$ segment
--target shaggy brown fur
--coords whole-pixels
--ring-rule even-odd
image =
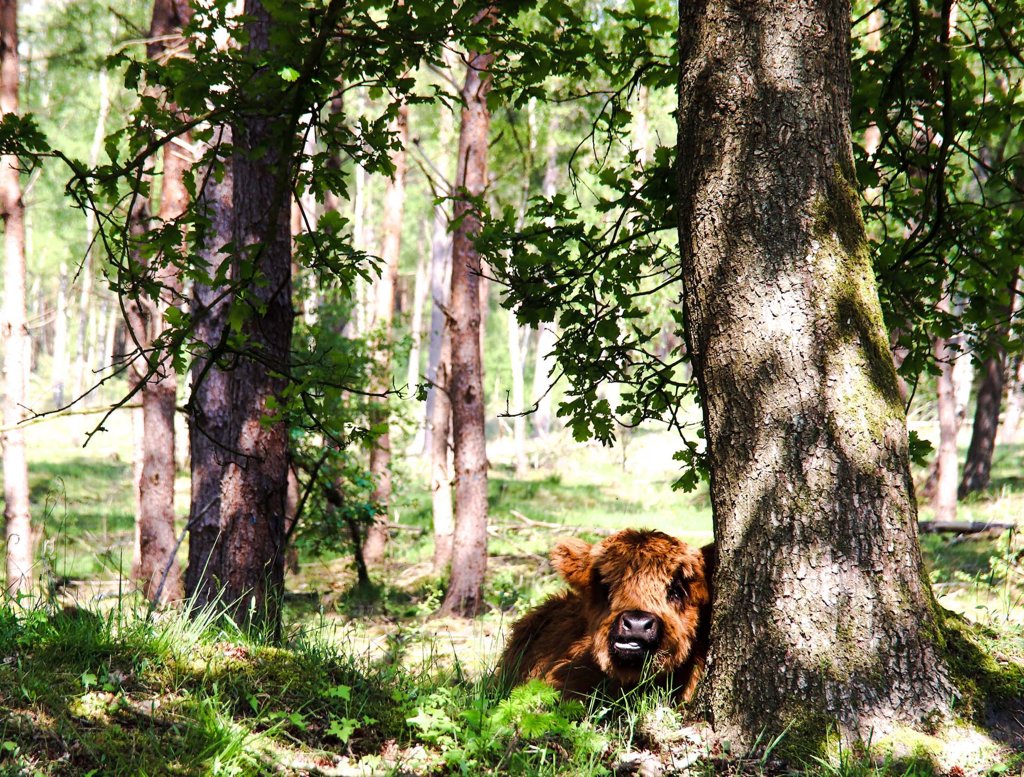
[[[628,689],[639,683],[644,664],[614,648],[624,612],[653,617],[660,622],[660,634],[644,657],[653,673],[660,677],[671,675],[672,685],[683,700],[690,698],[703,670],[708,648],[711,600],[710,582],[715,563],[714,545],[697,549],[658,531],[623,530],[594,545],[573,538],[560,541],[551,552],[552,564],[573,589],[555,596],[526,614],[514,626],[500,664],[501,675],[510,685],[538,677],[569,694],[585,695],[606,679],[613,688]]]

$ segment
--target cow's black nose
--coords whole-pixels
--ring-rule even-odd
[[[620,616],[619,621],[618,638],[627,640],[631,639],[650,644],[657,641],[659,629],[658,619],[654,615],[641,611],[625,611]]]

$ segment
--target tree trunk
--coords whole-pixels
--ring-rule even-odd
[[[959,460],[957,449],[957,437],[961,418],[958,412],[957,396],[956,363],[958,349],[950,346],[950,342],[942,338],[936,338],[934,342],[934,354],[940,371],[937,377],[937,406],[939,430],[939,443],[934,462],[923,490],[935,510],[935,520],[951,521],[955,519],[957,510],[957,491]],[[949,311],[949,300],[944,297],[937,306],[940,310]]]
[[[421,245],[420,255],[417,260],[413,300],[413,311],[410,326],[411,344],[407,374],[407,384],[409,392],[415,392],[415,388],[420,382],[420,371],[423,317],[426,296],[429,286],[429,268],[427,259],[422,250]]]
[[[916,723],[929,714],[948,712],[951,688],[936,642],[936,614],[919,551],[904,415],[884,328],[856,193],[849,127],[849,4],[843,0],[744,4],[712,1],[680,4],[679,163],[679,224],[687,334],[703,405],[718,555],[708,699],[716,731],[740,749],[769,741],[790,722],[821,738],[830,722],[848,737],[876,735],[894,722]]]
[[[515,310],[508,310],[507,315],[507,339],[512,377],[511,406],[513,430],[513,440],[515,473],[516,477],[523,477],[527,471],[526,440],[526,419],[524,414],[525,398],[524,361],[522,340],[522,329],[518,323]]]
[[[383,212],[382,274],[376,287],[375,314],[374,325],[379,339],[371,391],[383,395],[390,391],[392,380],[392,327],[395,302],[395,293],[400,255],[407,161],[405,148],[408,141],[408,106],[402,105],[391,128],[400,147],[391,154],[394,172],[386,188]],[[370,418],[372,425],[384,427],[370,449],[370,471],[376,486],[370,498],[378,504],[380,510],[368,530],[363,548],[363,557],[368,566],[382,563],[388,539],[388,527],[392,489],[391,456],[391,445],[389,424],[388,397],[383,396],[371,401]]]
[[[1018,354],[1013,361],[1013,376],[1009,382],[1007,389],[1006,409],[1002,416],[998,436],[1000,442],[1010,444],[1015,443],[1017,440],[1022,408],[1024,404],[1024,357]]]
[[[536,409],[532,416],[532,425],[535,434],[542,439],[550,435],[553,418],[551,390],[551,384],[557,364],[554,353],[557,336],[554,323],[541,322],[537,330],[532,396]],[[557,191],[558,175],[556,133],[558,127],[553,118],[548,126],[547,158],[542,187],[542,195],[549,200],[554,197]]]
[[[449,396],[451,402],[455,456],[455,525],[450,583],[440,610],[441,614],[469,617],[476,614],[483,605],[482,587],[487,561],[487,467],[481,349],[480,256],[473,242],[481,227],[475,205],[468,199],[483,196],[487,181],[487,156],[490,116],[486,101],[491,85],[490,67],[495,57],[490,53],[471,53],[463,92],[454,214],[455,222],[450,300],[449,332],[451,347],[451,374]],[[488,23],[495,13],[493,7],[478,15],[476,23]]]
[[[134,362],[137,380],[142,381],[143,464],[140,482],[137,579],[144,594],[151,602],[162,604],[180,599],[184,595],[180,567],[174,554],[177,547],[174,512],[175,450],[176,373],[165,356],[154,368],[148,359],[138,357]],[[159,298],[140,297],[127,306],[129,313],[127,324],[131,328],[135,341],[147,354],[165,331],[165,310],[179,302],[181,284],[175,265],[163,256],[153,274],[160,285]],[[165,224],[178,220],[186,210],[189,197],[184,180],[193,163],[191,156],[179,144],[171,143],[164,146],[158,219]],[[178,36],[191,17],[191,7],[182,0],[155,0],[147,55],[152,59],[162,60],[183,44]],[[191,138],[187,134],[182,138],[187,144]]]
[[[291,260],[288,198],[285,190],[290,155],[283,154],[279,105],[262,104],[249,113],[243,122],[231,128],[234,141],[232,202],[234,218],[233,238],[238,251],[255,250],[253,262],[239,262],[236,277],[252,300],[242,331],[246,338],[246,348],[232,372],[230,383],[229,459],[220,487],[221,564],[218,571],[223,599],[237,623],[279,635],[284,572],[284,535],[288,464],[288,428],[285,419],[265,420],[272,407],[284,407],[283,392],[287,385],[294,314],[291,298]],[[247,48],[256,55],[270,48],[275,24],[260,0],[245,0]]]
[[[68,316],[67,293],[68,278],[66,265],[61,263],[59,273],[54,324],[54,338],[53,355],[51,367],[51,387],[55,409],[63,406],[65,394],[65,381],[68,369]]]
[[[435,371],[433,390],[436,394],[428,427],[428,436],[430,459],[434,550],[433,559],[433,571],[435,575],[443,575],[451,563],[454,527],[449,460],[449,444],[451,409],[448,392],[451,353],[449,337],[445,331],[442,335],[442,345]]]
[[[993,352],[982,364],[983,375],[977,391],[974,421],[970,443],[957,496],[963,498],[972,492],[984,490],[989,485],[1006,375],[1006,350],[1004,342],[1008,332],[1017,286],[1016,270],[1009,288],[1010,302],[1005,311],[1006,323],[999,326],[993,334]]]
[[[191,459],[191,493],[189,523],[188,563],[185,580],[186,593],[198,608],[219,601],[219,580],[223,550],[221,539],[221,482],[227,465],[230,446],[229,431],[232,412],[231,397],[231,374],[216,365],[217,350],[227,336],[231,295],[223,295],[223,290],[198,281],[193,284],[191,309],[194,321],[193,342],[201,354],[193,361],[191,397],[188,404]],[[213,279],[224,261],[232,265],[232,258],[222,253],[223,246],[232,240],[233,222],[233,172],[231,158],[224,159],[224,174],[219,182],[214,175],[208,176],[198,204],[210,220],[209,232],[201,237],[200,255],[207,264],[206,273]],[[219,127],[215,133],[215,143],[231,146],[231,133],[229,127]]]
[[[27,378],[28,334],[26,319],[25,280],[25,217],[19,177],[19,163],[15,155],[0,156],[0,212],[4,225],[4,291],[3,320],[0,326],[4,351],[5,391],[2,422],[7,430],[2,434],[5,506],[4,511],[6,547],[6,589],[9,595],[28,592],[32,584],[32,535],[25,440],[23,429],[15,427],[23,420],[26,401],[25,386]],[[19,105],[18,0],[0,0],[0,115],[18,114]]]
[[[974,492],[984,490],[989,485],[1005,379],[1005,348],[997,345],[998,354],[986,358],[980,367],[984,374],[977,390],[974,420],[970,442],[957,495],[961,499]]]
[[[449,220],[443,204],[436,204],[433,210],[433,227],[431,241],[430,281],[431,297],[430,335],[428,348],[427,381],[431,384],[427,394],[425,413],[427,431],[424,452],[429,454],[432,450],[430,426],[433,422],[437,375],[446,327],[445,310],[448,304],[451,273],[452,241],[448,231]],[[442,152],[448,147],[449,137],[453,132],[451,115],[446,105],[442,107],[439,133]],[[447,155],[443,155],[438,163],[440,170],[447,171],[450,165]]]
[[[93,277],[95,272],[93,258],[96,224],[96,214],[91,210],[86,210],[86,248],[82,264],[79,270],[81,281],[79,301],[79,322],[72,399],[76,399],[89,388],[89,366],[92,362],[88,355],[95,339],[90,336],[94,327],[93,314]],[[105,124],[110,108],[109,78],[106,69],[101,69],[99,73],[99,108],[88,160],[89,169],[94,168],[98,163],[105,136]]]

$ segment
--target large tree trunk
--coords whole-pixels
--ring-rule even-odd
[[[143,463],[141,475],[138,523],[138,567],[133,570],[146,598],[160,604],[179,599],[184,595],[180,567],[174,555],[177,547],[174,514],[175,449],[176,375],[169,359],[164,358],[152,369],[147,359],[139,358],[135,363],[138,380],[142,381]],[[148,353],[165,331],[165,311],[177,303],[182,287],[174,264],[165,259],[155,273],[161,286],[160,299],[139,297],[128,309],[134,311],[127,322],[137,343]],[[159,220],[165,224],[179,219],[187,208],[189,198],[184,179],[193,162],[191,155],[174,143],[164,146],[159,213]],[[193,12],[184,0],[155,0],[147,55],[153,59],[162,59],[181,45],[180,34]]]
[[[993,333],[992,343],[994,351],[982,364],[983,375],[977,391],[975,413],[971,439],[958,492],[960,499],[973,492],[984,490],[989,485],[1006,375],[1006,349],[1004,344],[1014,306],[1017,284],[1017,270],[1009,287],[1010,302],[1005,310],[1006,323],[999,326]]]
[[[448,323],[452,354],[449,397],[451,402],[455,456],[455,528],[450,583],[439,612],[446,615],[473,616],[483,605],[482,587],[487,561],[487,467],[481,349],[480,256],[473,241],[480,229],[480,220],[474,204],[467,198],[478,198],[485,192],[487,181],[487,154],[490,119],[486,98],[491,86],[490,67],[494,58],[492,53],[471,53],[463,92],[454,214],[455,222],[449,316]],[[477,23],[486,23],[495,11],[491,9],[477,18]]]
[[[0,160],[0,212],[4,225],[4,295],[2,333],[5,386],[3,421],[6,430],[2,435],[5,506],[4,510],[6,549],[6,589],[9,595],[30,591],[32,579],[32,541],[26,451],[23,429],[16,427],[24,418],[28,364],[28,332],[26,322],[25,279],[25,216],[21,193],[18,159],[6,154]],[[0,0],[0,115],[18,114],[19,106],[18,8],[17,0]]]
[[[408,139],[408,106],[402,105],[391,128],[400,147],[390,155],[394,170],[385,192],[383,215],[382,273],[376,287],[375,318],[374,324],[379,340],[374,375],[371,385],[372,392],[384,395],[372,401],[370,412],[371,424],[384,427],[370,449],[370,472],[376,484],[371,497],[379,506],[380,510],[367,532],[362,556],[369,566],[382,563],[388,539],[388,527],[392,489],[391,450],[388,403],[392,380],[392,328],[400,253],[407,163],[405,149]]]
[[[831,721],[847,736],[868,735],[898,721],[916,723],[928,714],[948,712],[951,689],[938,647],[935,606],[925,577],[916,534],[916,508],[910,476],[905,419],[883,324],[857,197],[849,131],[849,3],[841,0],[740,4],[712,0],[680,4],[679,167],[679,225],[687,331],[704,410],[718,561],[708,699],[716,731],[740,748],[767,741],[792,721],[821,737]]]
[[[191,459],[191,493],[189,523],[188,563],[185,579],[186,593],[198,608],[218,601],[222,552],[221,535],[221,486],[230,448],[229,431],[232,412],[231,397],[231,374],[216,365],[217,349],[226,337],[231,296],[223,294],[223,290],[197,281],[193,285],[191,309],[194,322],[193,340],[202,355],[193,361],[191,397],[188,404]],[[224,174],[219,182],[214,175],[207,177],[199,205],[210,221],[209,231],[201,237],[200,255],[207,264],[206,273],[213,279],[223,262],[233,263],[231,257],[222,253],[223,246],[232,240],[233,224],[233,168],[229,157],[224,163]],[[229,127],[220,127],[215,133],[214,142],[228,146],[232,143]]]

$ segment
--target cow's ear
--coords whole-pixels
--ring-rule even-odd
[[[554,567],[569,584],[575,588],[582,589],[590,583],[591,551],[591,545],[577,538],[565,538],[559,540],[551,552],[551,560]]]

